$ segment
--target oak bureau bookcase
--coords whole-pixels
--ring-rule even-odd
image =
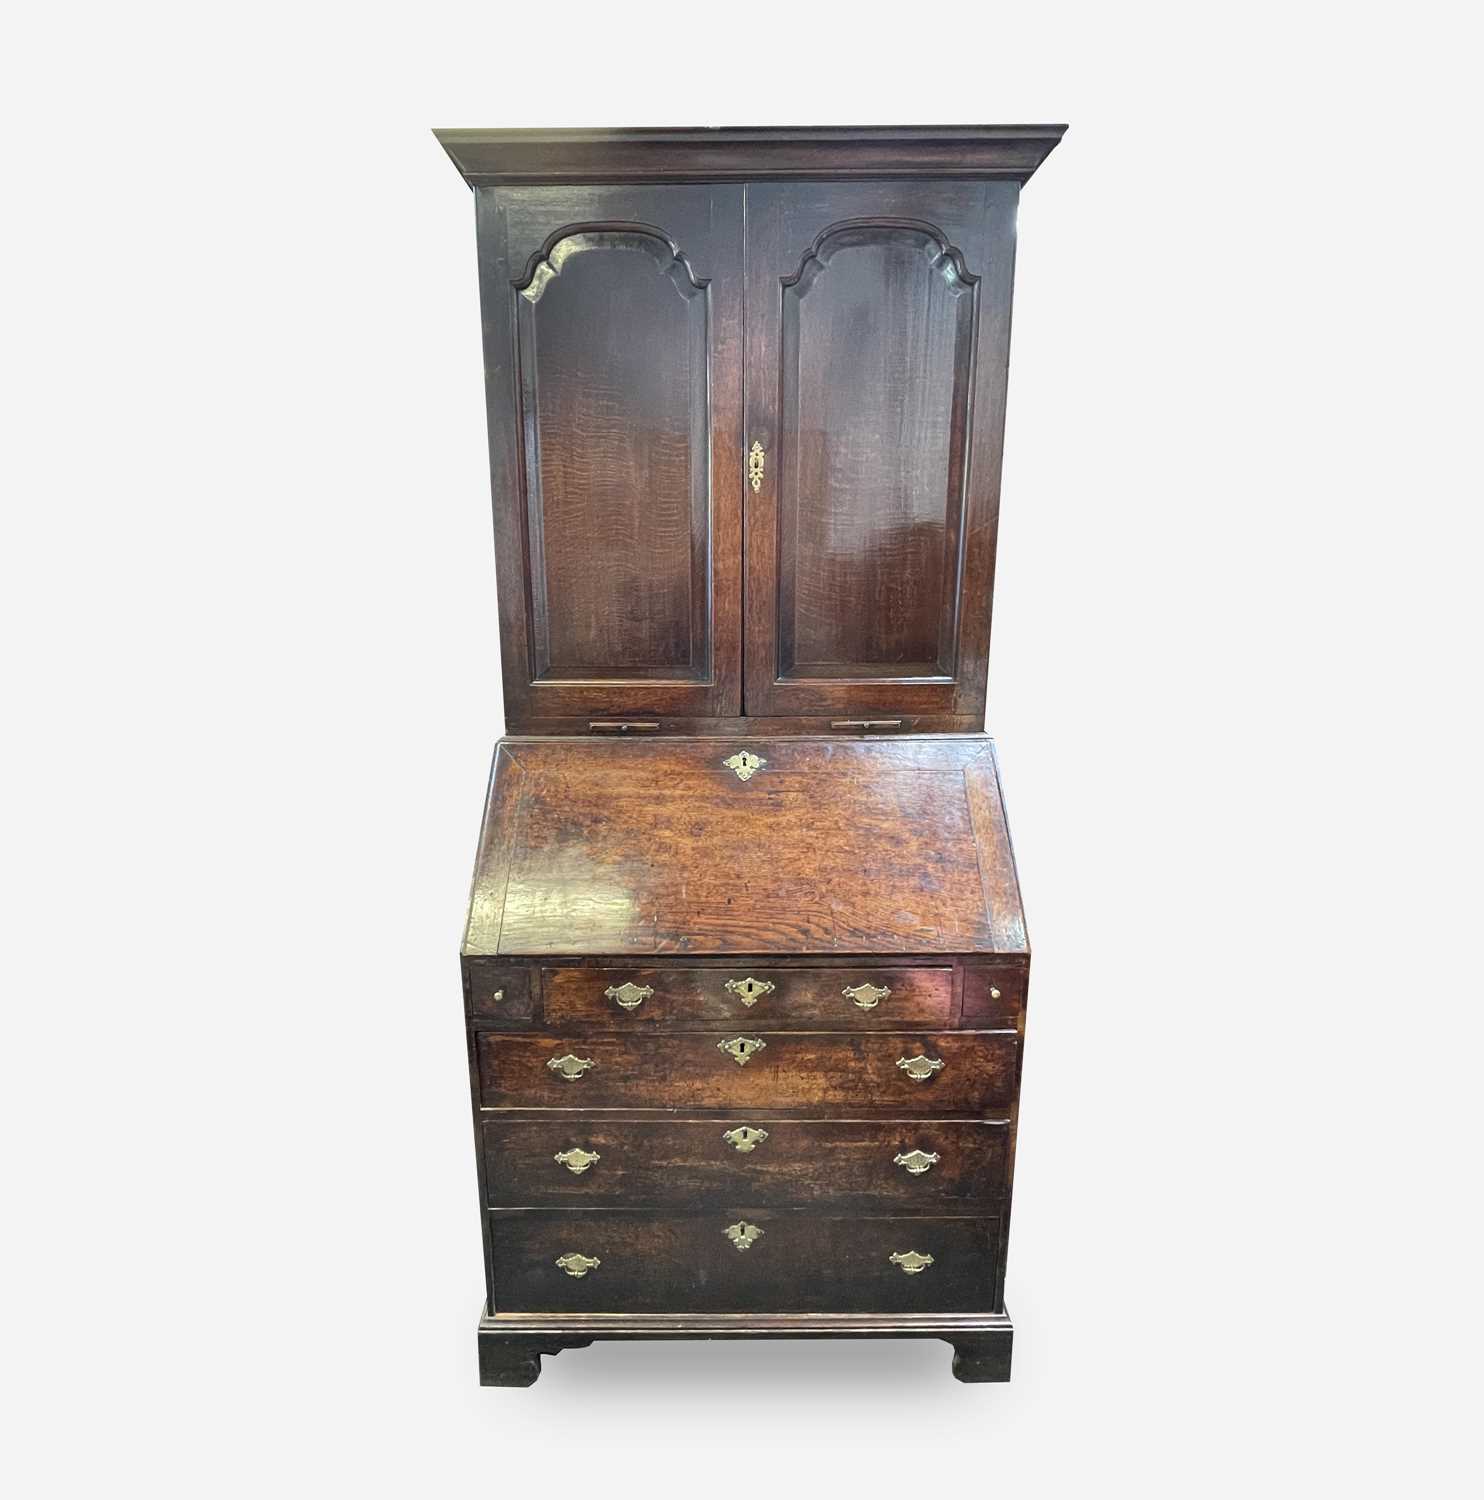
[[[461,954],[486,1267],[479,1368],[487,1385],[531,1384],[542,1356],[602,1339],[921,1336],[948,1340],[960,1379],[1007,1380],[1012,1334],[1003,1299],[1029,954],[993,747],[984,730],[1017,204],[1021,187],[1062,136],[1058,125],[810,129],[437,132],[475,196],[506,732],[496,747]]]

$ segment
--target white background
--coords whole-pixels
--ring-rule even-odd
[[[1480,275],[1477,45],[1459,5],[869,7],[263,4],[26,6],[0,45],[3,184],[4,1043],[6,1461],[12,1494],[678,1496],[1474,1494],[1478,1341]],[[1073,128],[1023,196],[991,698],[1036,954],[1007,1302],[1018,1325],[1012,1385],[960,1386],[943,1343],[600,1346],[554,1359],[531,1391],[480,1390],[473,1343],[482,1274],[455,952],[490,748],[501,727],[470,195],[428,132],[432,125],[893,123],[1069,119]]]

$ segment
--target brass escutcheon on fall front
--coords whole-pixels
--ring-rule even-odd
[[[912,1080],[919,1082],[928,1080],[935,1073],[943,1068],[944,1063],[941,1058],[933,1059],[920,1055],[912,1058],[899,1057],[896,1066],[905,1071]]]
[[[761,1228],[743,1221],[739,1222],[728,1227],[723,1231],[738,1251],[746,1251],[764,1232]]]
[[[654,994],[652,987],[636,985],[629,980],[618,986],[611,986],[604,990],[605,997],[613,1000],[621,1007],[627,1010],[632,1010]]]
[[[755,440],[752,444],[748,454],[748,474],[751,487],[755,494],[760,490],[764,475],[765,465],[765,451],[760,442]]]
[[[585,1071],[596,1066],[594,1060],[579,1058],[570,1053],[548,1060],[546,1066],[552,1071],[567,1081],[574,1081],[582,1076]]]
[[[938,1153],[932,1152],[924,1152],[918,1148],[906,1153],[898,1153],[893,1159],[894,1164],[902,1166],[912,1175],[922,1175],[941,1159]]]
[[[910,1251],[893,1253],[889,1257],[890,1262],[900,1267],[906,1275],[915,1275],[935,1263],[932,1255]]]
[[[591,1270],[601,1265],[601,1260],[596,1257],[589,1257],[577,1252],[569,1252],[557,1258],[555,1264],[570,1276],[577,1278],[583,1277]]]
[[[739,751],[724,760],[722,764],[733,771],[740,781],[747,782],[759,768],[767,764],[766,758],[747,751]]]
[[[863,1010],[873,1009],[884,999],[888,998],[891,993],[890,987],[879,987],[866,982],[856,987],[847,987],[842,991],[843,995],[851,1000],[854,1005]]]
[[[760,1038],[738,1037],[717,1043],[719,1049],[733,1058],[742,1067],[756,1053],[765,1049],[766,1043]]]
[[[760,1144],[768,1139],[769,1133],[763,1129],[743,1125],[723,1133],[723,1140],[734,1147],[739,1153],[750,1153]]]
[[[600,1154],[588,1151],[580,1147],[574,1147],[558,1153],[553,1157],[557,1163],[566,1167],[575,1175],[580,1175],[601,1159]]]
[[[727,991],[737,996],[745,1006],[750,1007],[761,997],[774,991],[776,985],[770,981],[759,981],[749,976],[741,980],[733,979],[726,981],[724,987]]]

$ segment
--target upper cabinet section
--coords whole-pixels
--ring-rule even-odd
[[[439,132],[476,195],[505,708],[511,729],[586,732],[594,722],[679,732],[719,718],[823,729],[864,719],[892,727],[959,730],[983,727],[1018,189],[1062,135],[1059,125],[844,130]]]
[[[507,715],[515,721],[534,716],[733,715],[740,713],[739,590],[741,188],[677,187],[478,190],[478,213],[492,467],[501,587],[503,670]]]

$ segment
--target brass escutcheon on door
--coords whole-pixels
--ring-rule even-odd
[[[913,1058],[901,1057],[897,1060],[897,1067],[905,1071],[913,1081],[921,1082],[929,1079],[945,1065],[942,1059],[931,1059],[922,1055]]]
[[[760,442],[755,440],[752,444],[748,454],[748,475],[751,488],[755,493],[760,490],[764,475],[765,463],[765,451]]]
[[[769,1133],[763,1129],[743,1125],[725,1132],[722,1139],[733,1147],[740,1153],[750,1153],[760,1144],[768,1139]]]
[[[924,1152],[918,1148],[906,1153],[898,1153],[893,1159],[893,1163],[904,1167],[911,1175],[920,1175],[926,1172],[941,1159],[939,1154],[934,1152]]]
[[[760,1038],[738,1037],[717,1043],[719,1049],[733,1058],[739,1066],[745,1065],[752,1056],[766,1047],[766,1043]]]
[[[723,1232],[738,1251],[746,1251],[764,1232],[761,1228],[743,1221],[739,1222],[726,1228]]]
[[[566,1167],[575,1175],[580,1175],[601,1159],[600,1154],[576,1146],[567,1150],[557,1153],[554,1158],[557,1163]]]
[[[727,991],[737,996],[745,1006],[750,1007],[761,997],[774,991],[776,985],[770,981],[759,981],[749,976],[741,980],[733,979],[726,981],[724,987]]]
[[[633,1009],[654,994],[652,987],[636,985],[629,980],[619,986],[611,986],[604,990],[605,997],[613,1000],[621,1007],[627,1010]]]
[[[879,987],[866,982],[858,986],[845,988],[841,993],[857,1007],[864,1010],[874,1009],[883,999],[889,998],[891,992],[890,987]]]
[[[893,1253],[888,1257],[890,1262],[900,1267],[906,1275],[915,1275],[935,1263],[932,1255],[910,1251]]]

